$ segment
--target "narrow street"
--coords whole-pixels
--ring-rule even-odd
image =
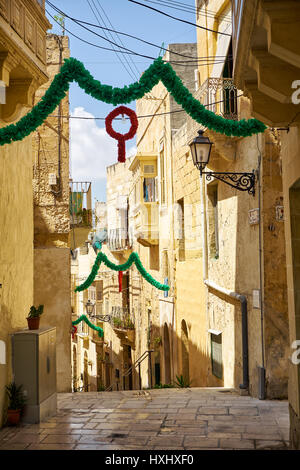
[[[287,401],[263,401],[247,396],[240,396],[234,391],[222,388],[187,388],[185,389],[165,389],[145,391],[95,392],[58,395],[58,411],[56,416],[40,424],[22,425],[13,428],[5,427],[0,432],[0,450],[136,450],[145,449],[149,450],[242,449],[289,449],[289,418]]]

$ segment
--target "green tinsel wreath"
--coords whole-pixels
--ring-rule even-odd
[[[148,282],[160,290],[167,291],[171,288],[167,284],[162,284],[157,281],[147,272],[143,266],[137,253],[135,252],[131,253],[128,259],[124,264],[118,265],[111,262],[103,252],[99,252],[97,256],[94,264],[90,274],[84,283],[76,287],[75,292],[86,290],[93,282],[96,276],[100,266],[102,262],[109,268],[115,271],[125,271],[129,269],[134,262],[138,270],[141,274],[146,280]]]
[[[72,326],[73,324],[74,326],[83,321],[91,328],[97,331],[100,338],[102,338],[104,335],[103,329],[102,328],[95,325],[90,322],[86,315],[82,315],[76,320],[72,322]]]
[[[66,59],[60,71],[54,78],[50,86],[38,104],[15,124],[12,124],[0,129],[0,145],[8,144],[14,141],[20,141],[38,128],[55,109],[66,95],[71,82],[76,81],[81,88],[95,99],[115,105],[128,103],[141,98],[147,93],[161,80],[167,89],[172,95],[177,103],[197,122],[217,132],[230,136],[240,136],[244,137],[263,132],[267,128],[263,123],[255,119],[235,121],[223,118],[206,109],[199,101],[195,99],[179,78],[169,63],[164,63],[161,57],[158,57],[143,74],[139,81],[122,88],[114,88],[108,85],[103,85],[92,77],[90,73],[79,60],[72,58]]]

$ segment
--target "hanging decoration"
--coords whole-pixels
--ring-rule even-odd
[[[90,322],[86,315],[82,315],[76,320],[72,322],[72,325],[75,326],[81,322],[84,321],[89,327],[98,332],[98,335],[101,339],[104,335],[104,333],[102,328],[97,326]]]
[[[11,124],[0,129],[0,145],[8,144],[14,141],[20,141],[37,129],[56,108],[69,90],[69,84],[74,81],[88,94],[98,100],[115,105],[128,103],[142,98],[147,93],[161,80],[176,102],[197,122],[210,129],[228,136],[244,137],[263,132],[267,127],[261,122],[255,119],[237,121],[223,118],[206,109],[186,88],[169,63],[164,63],[160,56],[149,67],[142,75],[139,81],[122,88],[114,88],[108,85],[103,85],[92,77],[89,71],[85,69],[83,63],[74,58],[65,59],[60,71],[54,78],[51,84],[37,105],[15,124]]]
[[[135,135],[137,131],[138,125],[138,120],[136,114],[133,110],[129,108],[124,106],[120,106],[114,110],[106,117],[105,124],[107,133],[113,138],[118,141],[118,162],[125,162],[126,157],[125,153],[125,144],[126,140],[132,139]],[[122,115],[122,116],[126,115],[130,117],[131,126],[130,130],[125,134],[121,134],[115,131],[112,127],[112,122],[118,115]]]
[[[77,327],[74,325],[72,325],[72,330],[71,335],[72,333],[72,339],[74,339],[75,335],[76,333],[77,335]]]
[[[102,262],[109,268],[115,271],[125,271],[129,269],[134,262],[136,266],[141,275],[151,284],[159,290],[168,291],[170,288],[167,284],[162,284],[157,281],[147,272],[143,266],[137,253],[135,252],[131,253],[128,259],[124,264],[118,265],[111,262],[103,252],[99,252],[97,256],[94,264],[90,274],[84,283],[76,287],[75,292],[77,292],[85,290],[93,283]]]
[[[122,291],[122,283],[123,275],[123,271],[119,271],[118,273],[119,289],[119,293],[123,292]]]

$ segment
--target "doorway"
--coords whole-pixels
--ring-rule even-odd
[[[171,374],[170,353],[170,347],[169,330],[167,325],[165,322],[164,327],[164,360],[165,384],[170,384],[171,382]]]
[[[185,380],[185,381],[189,382],[190,381],[189,368],[189,343],[187,326],[185,320],[182,320],[181,325],[181,345],[182,367],[182,374]]]

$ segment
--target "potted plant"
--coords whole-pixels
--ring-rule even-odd
[[[10,384],[6,386],[6,392],[9,401],[8,405],[7,416],[7,423],[10,425],[15,425],[19,424],[21,412],[25,406],[26,400],[22,389],[22,385],[17,386],[15,382],[11,382]]]
[[[29,330],[34,330],[39,329],[40,317],[42,315],[44,307],[44,305],[39,305],[39,307],[37,308],[33,306],[31,306],[29,314],[27,318],[28,326]]]

